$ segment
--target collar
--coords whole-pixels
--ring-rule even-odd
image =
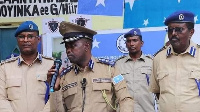
[[[40,54],[39,53],[38,51],[36,59],[33,61],[33,63],[37,60],[39,60],[40,63],[42,63],[42,55]],[[22,57],[21,58],[21,54],[18,59],[18,66],[20,66],[22,62],[26,63]],[[32,64],[31,63],[31,65],[32,65]]]
[[[94,62],[92,58],[91,58],[88,64],[89,65],[84,68],[85,69],[89,68],[89,70],[93,70],[94,64]],[[76,75],[80,72],[82,68],[81,68],[77,65],[75,63],[74,68],[74,70]]]
[[[197,48],[197,45],[192,41],[190,41],[190,45],[189,46],[186,50],[185,52],[181,53],[182,54],[189,54],[193,57],[195,57],[196,52]],[[171,55],[177,55],[179,54],[175,53],[172,47],[172,45],[169,45],[167,48],[166,56],[169,57]]]
[[[145,56],[142,52],[142,55],[136,60],[144,61],[145,63]],[[131,55],[127,55],[126,60],[125,58],[125,62],[132,61],[133,61],[131,57],[129,56]]]

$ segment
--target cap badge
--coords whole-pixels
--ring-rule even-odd
[[[31,24],[29,24],[29,29],[33,30],[31,29],[33,29],[33,25]]]
[[[184,19],[184,15],[182,14],[179,15],[179,20],[183,20]]]
[[[134,35],[137,35],[137,33],[138,32],[134,31]]]

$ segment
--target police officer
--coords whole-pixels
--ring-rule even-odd
[[[133,112],[133,100],[129,94],[127,90],[126,84],[122,75],[120,75],[118,70],[111,66],[108,60],[100,59],[99,60],[94,58],[91,53],[93,37],[97,32],[75,24],[63,21],[60,25],[59,30],[62,36],[63,36],[63,40],[62,44],[65,44],[66,52],[69,59],[72,64],[69,68],[65,69],[61,72],[60,88],[64,105],[65,111],[70,112],[113,112],[116,108],[114,103],[119,103],[120,108],[120,112]],[[54,74],[55,69],[50,69],[48,73],[49,76]],[[52,112],[60,109],[54,109],[58,106],[56,102],[51,108],[56,110],[51,110]],[[56,99],[54,94],[53,99]]]
[[[38,53],[37,48],[38,44],[40,41],[38,26],[33,22],[31,21],[25,21],[18,27],[15,33],[15,35],[20,51],[20,55],[16,57],[13,57],[4,61],[0,64],[0,112],[49,112],[50,110],[50,106],[48,102],[47,104],[49,89],[48,83],[44,82],[47,80],[47,73],[48,69],[52,66],[53,62],[52,58],[45,57]]]
[[[150,90],[155,93],[159,96],[159,100],[160,112],[200,112],[200,85],[199,81],[200,77],[200,47],[191,40],[192,36],[194,33],[194,13],[187,11],[177,11],[168,16],[164,22],[167,27],[168,25],[168,31],[167,29],[170,45],[158,53],[155,57],[153,61],[153,68],[150,83]]]
[[[144,42],[143,42],[141,33],[140,29],[139,29],[136,28],[131,30],[124,35],[124,38],[126,38],[126,46],[129,52],[127,56],[124,56],[120,58],[116,61],[116,66],[119,67],[121,74],[124,76],[128,86],[128,89],[134,99],[134,111],[137,112],[155,112],[154,107],[154,99],[153,95],[149,90],[149,77],[151,73],[152,69],[152,59],[150,56],[142,54],[141,47],[143,46]]]

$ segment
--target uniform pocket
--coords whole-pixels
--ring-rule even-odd
[[[167,86],[169,73],[165,72],[160,72],[162,73],[159,73],[157,78],[159,82],[161,94],[164,93],[166,93],[167,90]]]
[[[191,71],[191,72],[188,78],[189,78],[187,84],[188,88],[187,89],[192,91],[193,90],[196,88],[199,88],[197,86],[197,82],[196,84],[195,79],[199,81],[200,79],[200,71]]]
[[[47,88],[47,87],[45,83],[45,82],[47,79],[47,75],[45,74],[41,74],[43,75],[38,75],[37,78],[38,81],[37,92],[39,95],[43,95],[43,98],[46,92]]]
[[[95,103],[93,104],[94,106],[92,110],[94,111],[92,112],[98,111],[100,109],[103,111],[101,112],[105,111],[112,110],[110,106],[108,105],[103,97],[103,95],[102,91],[105,92],[106,96],[107,100],[108,98],[109,103],[113,105],[113,103],[111,99],[112,99],[112,83],[93,83],[93,93],[92,97],[96,98],[92,101]]]
[[[63,97],[67,108],[70,110],[79,106],[82,102],[78,102],[81,101],[82,101],[80,97],[79,95],[78,97],[77,90],[78,89],[77,86],[74,87],[68,88],[67,90],[63,91]],[[74,101],[74,99],[79,99],[76,101]]]
[[[6,81],[6,85],[8,97],[9,100],[19,100],[21,95],[21,90],[20,92],[22,81],[22,79],[20,78],[16,78],[18,79],[7,79]]]
[[[111,99],[111,95],[110,97],[111,91],[111,83],[93,83],[93,93],[97,95],[99,95],[95,97],[99,100],[95,100],[98,102],[105,102],[104,98],[103,97],[102,91],[106,90],[105,91],[105,92],[109,100]]]

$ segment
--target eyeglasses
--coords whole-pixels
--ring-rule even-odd
[[[174,30],[175,32],[181,34],[179,33],[183,33],[181,32],[185,29],[181,27],[175,27],[173,28],[169,28],[167,29],[166,27],[166,31],[171,34],[171,32],[172,34]]]
[[[39,36],[27,35],[28,36],[23,35],[19,35],[16,37],[20,40],[18,41],[24,41],[26,36],[27,38],[27,40],[31,41],[32,40],[36,37],[37,37]]]

